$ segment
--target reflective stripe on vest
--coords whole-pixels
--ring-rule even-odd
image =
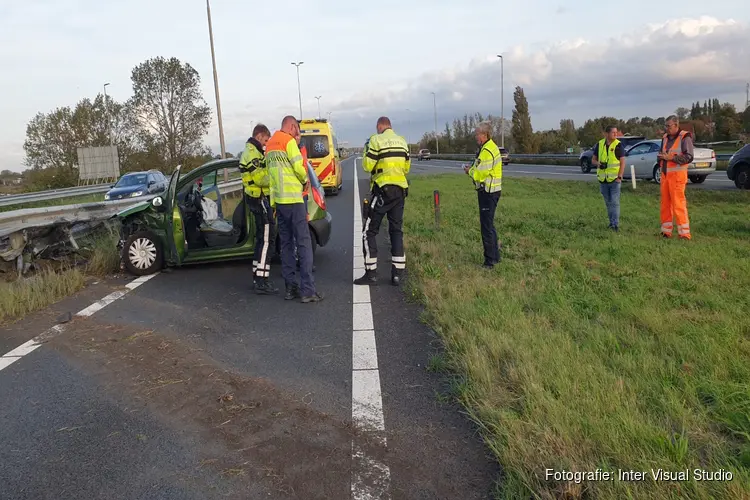
[[[597,179],[601,182],[611,182],[615,181],[619,174],[620,166],[620,161],[616,156],[615,151],[620,142],[617,138],[609,146],[609,148],[606,147],[606,138],[599,141],[597,157],[600,163],[607,166],[604,168],[597,168]]]
[[[671,149],[667,150],[667,146],[669,138],[668,134],[663,135],[662,148],[662,153],[672,152],[679,155],[682,151],[681,144],[682,146],[682,139],[689,133],[685,131],[680,131],[673,144]],[[667,161],[666,164],[666,172],[688,172],[688,164],[679,164],[673,161]],[[665,171],[662,165],[662,172]]]

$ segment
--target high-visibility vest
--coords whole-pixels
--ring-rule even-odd
[[[502,183],[502,160],[499,148],[493,140],[491,138],[483,144],[472,165],[468,173],[473,179],[476,189],[483,189],[489,193],[501,191]]]
[[[404,188],[408,188],[408,183],[406,177],[410,170],[410,161],[408,151],[408,145],[405,139],[397,134],[391,129],[387,129],[382,133],[371,136],[366,153],[363,157],[362,164],[364,171],[371,174],[371,188],[373,182],[380,187],[387,185],[395,185]]]
[[[292,136],[281,131],[276,131],[266,145],[266,163],[268,171],[270,184],[270,203],[272,207],[278,204],[291,204],[304,202],[302,195],[303,186],[308,182],[307,170],[303,163],[302,156],[296,142]]]
[[[599,141],[597,157],[601,165],[605,165],[605,168],[597,168],[597,178],[600,183],[607,182],[607,183],[614,182],[619,175],[620,165],[620,161],[616,156],[615,151],[620,142],[617,138],[607,148],[606,143],[606,139],[602,139]]]
[[[684,130],[680,131],[671,148],[668,151],[667,146],[669,137],[668,134],[664,134],[662,144],[661,152],[664,153],[672,152],[680,155],[682,151],[682,140],[690,133]],[[688,164],[679,164],[673,161],[662,162],[661,169],[662,173],[681,172],[688,172]],[[666,163],[666,167],[665,169],[664,163]]]
[[[241,173],[245,193],[249,196],[255,198],[259,198],[262,194],[266,196],[270,195],[270,184],[264,156],[254,141],[249,140],[241,156],[239,169]]]

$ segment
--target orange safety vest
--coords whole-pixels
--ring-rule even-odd
[[[669,151],[667,150],[667,146],[669,138],[668,134],[664,134],[662,144],[662,153],[672,152],[678,154],[682,152],[681,146],[682,140],[690,133],[681,129],[678,136]],[[662,163],[662,173],[679,172],[688,172],[688,164],[679,164],[673,161],[666,161],[666,170],[664,167],[664,163]]]

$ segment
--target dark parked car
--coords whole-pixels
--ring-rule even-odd
[[[578,158],[582,173],[589,173],[592,169],[592,162],[594,146],[583,151]],[[644,136],[624,136],[616,138],[622,143],[625,152],[634,145],[646,139]]]
[[[134,172],[123,175],[118,181],[104,196],[104,200],[114,200],[132,197],[137,197],[161,193],[167,189],[168,185],[168,180],[159,170],[151,170],[146,172]]]
[[[742,189],[750,189],[750,144],[747,144],[738,151],[730,158],[727,170],[727,175],[730,180],[733,180],[737,188]]]

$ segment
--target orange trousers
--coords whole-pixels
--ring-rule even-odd
[[[686,171],[680,172],[671,172],[667,174],[662,173],[660,185],[661,191],[661,205],[660,209],[661,223],[661,231],[664,236],[671,237],[673,232],[673,223],[676,218],[678,237],[690,240],[691,236],[685,193],[686,185],[688,180]]]

